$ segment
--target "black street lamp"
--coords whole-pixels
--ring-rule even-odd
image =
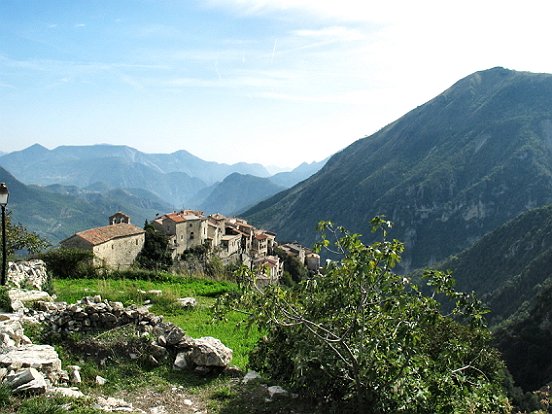
[[[9,192],[7,187],[5,183],[0,183],[0,205],[1,209],[2,229],[2,265],[1,274],[0,285],[5,285],[6,281],[7,258],[6,247],[6,219],[5,215],[6,205],[8,204]]]

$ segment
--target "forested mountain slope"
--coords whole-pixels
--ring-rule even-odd
[[[274,229],[281,240],[297,240],[309,246],[315,239],[315,225],[319,220],[328,219],[367,235],[371,216],[384,214],[396,224],[392,237],[405,241],[407,248],[402,264],[404,270],[425,266],[466,248],[485,234],[526,210],[552,202],[552,75],[511,71],[501,68],[492,68],[466,77],[432,100],[410,112],[373,135],[359,140],[331,158],[319,172],[304,182],[259,204],[245,213],[246,217],[257,226]]]

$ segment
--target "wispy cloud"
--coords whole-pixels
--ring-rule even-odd
[[[337,41],[354,41],[366,39],[366,35],[361,31],[357,29],[354,29],[343,26],[331,26],[318,29],[301,29],[292,31],[292,34],[296,36],[310,38],[316,38],[331,39]]]

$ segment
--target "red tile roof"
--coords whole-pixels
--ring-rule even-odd
[[[125,237],[145,233],[145,230],[131,224],[123,223],[111,225],[91,229],[76,233],[76,235],[95,246],[117,238]]]
[[[171,220],[177,223],[178,223],[186,221],[184,217],[178,213],[169,213],[164,216]]]

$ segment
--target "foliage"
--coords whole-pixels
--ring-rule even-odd
[[[10,211],[6,216],[6,252],[8,257],[13,255],[16,250],[26,250],[31,253],[36,253],[48,247],[49,243],[36,233],[28,230],[22,224],[12,224]],[[2,249],[0,249],[0,259],[2,255]],[[1,226],[0,228],[0,238],[1,236]]]
[[[136,260],[139,265],[140,266],[146,269],[157,270],[169,270],[173,263],[168,247],[168,238],[160,231],[146,221],[144,228],[146,232],[144,246]]]
[[[11,302],[11,301],[8,294],[9,288],[5,286],[0,286],[0,311],[10,312],[12,311]]]
[[[297,258],[288,254],[281,249],[276,247],[275,251],[276,255],[283,261],[285,271],[289,273],[294,283],[304,279],[308,276],[308,272],[304,264],[300,262]]]
[[[96,272],[92,264],[93,256],[92,251],[76,248],[69,248],[61,247],[56,249],[52,249],[40,255],[46,264],[49,271],[57,278],[96,277]]]
[[[453,288],[454,282],[450,274],[437,271],[426,271],[424,276],[433,292],[431,296],[424,295],[415,283],[392,272],[404,248],[399,241],[386,239],[389,222],[378,216],[372,220],[373,231],[382,230],[383,240],[364,246],[358,234],[351,234],[341,226],[336,228],[329,222],[321,222],[320,227],[322,240],[319,245],[341,255],[341,260],[327,267],[323,275],[315,275],[301,282],[292,291],[273,284],[261,290],[256,287],[254,274],[242,266],[237,276],[241,290],[218,302],[219,317],[228,309],[239,309],[246,313],[250,322],[269,332],[252,356],[252,366],[280,379],[287,380],[298,389],[320,400],[333,401],[355,401],[358,413],[391,413],[508,412],[508,403],[500,382],[504,379],[504,367],[497,353],[490,345],[490,334],[483,323],[485,311],[473,296],[456,292]],[[455,302],[451,315],[443,315],[434,294],[445,295]],[[332,243],[327,235],[335,237]]]

